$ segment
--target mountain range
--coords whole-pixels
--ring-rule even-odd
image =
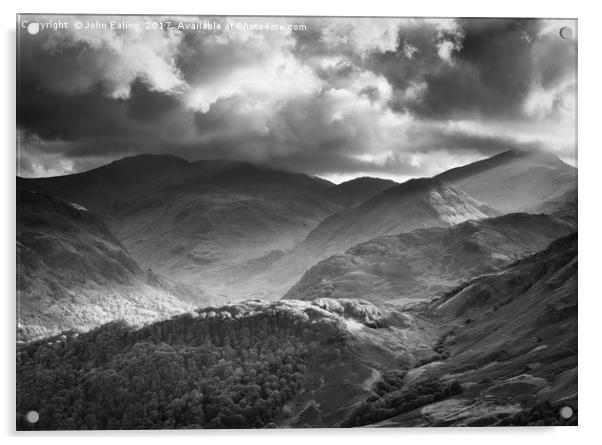
[[[316,177],[230,161],[186,161],[173,156],[141,155],[123,159],[87,172],[54,178],[17,179],[17,286],[18,290],[17,429],[217,428],[550,425],[577,423],[577,170],[545,152],[512,150],[429,178],[413,179],[400,184],[376,178],[360,178],[337,185]],[[36,425],[26,421],[26,412],[37,409],[41,419]],[[558,409],[570,405],[576,414],[561,420]]]
[[[390,185],[390,181],[376,179],[362,180],[360,190],[355,181],[338,186],[315,177],[262,168],[246,163],[226,161],[203,161],[191,163],[170,155],[142,155],[124,159],[85,173],[60,177],[36,179],[18,179],[18,188],[43,192],[86,207],[101,217],[138,262],[170,278],[220,293],[232,288],[231,277],[255,272],[281,256],[299,242],[324,218],[365,196],[371,196]]]
[[[351,246],[377,237],[411,231],[418,228],[435,227],[445,227],[471,219],[480,219],[497,214],[496,210],[474,200],[465,194],[435,179],[423,178],[408,181],[388,189],[358,206],[334,214],[324,220],[293,250],[272,265],[267,272],[270,284],[279,290],[290,287],[301,274],[317,262],[331,255],[345,251]]]
[[[154,292],[151,276],[166,284],[159,300],[170,301],[147,312],[164,315],[168,309],[211,301],[239,301],[251,298],[274,300],[284,297],[310,298],[333,291],[335,296],[356,296],[380,302],[411,297],[428,297],[476,273],[487,271],[544,247],[554,237],[566,234],[569,226],[576,224],[576,169],[549,154],[514,150],[428,178],[414,179],[401,184],[374,178],[360,178],[337,185],[320,178],[240,162],[215,160],[191,162],[169,155],[140,155],[118,160],[97,169],[62,177],[17,179],[19,215],[35,214],[47,204],[31,200],[34,195],[53,201],[54,214],[46,220],[19,219],[18,254],[21,286],[29,286],[23,294],[23,311],[29,308],[28,300],[41,302],[23,313],[22,329],[43,333],[41,326],[88,327],[105,321],[123,310],[110,305],[104,309],[108,297],[89,315],[89,302],[105,291],[124,295],[123,286],[144,288],[134,306],[141,304],[147,292]],[[524,215],[495,220],[498,215],[517,210],[554,214],[555,218],[537,218]],[[81,269],[83,264],[110,260],[113,270],[98,281],[95,265]],[[71,254],[70,260],[48,265],[43,259],[52,257]],[[459,236],[466,241],[447,246],[435,241]],[[374,248],[383,249],[381,260],[373,254],[357,254]],[[96,220],[94,233],[78,212]],[[475,241],[479,229],[483,238],[493,237],[490,242]],[[31,243],[32,232],[47,243]],[[41,313],[56,313],[41,323]],[[520,238],[516,233],[523,230],[530,234]],[[92,283],[96,293],[83,289]],[[465,258],[454,264],[453,255]],[[395,236],[414,231],[403,239]],[[487,221],[481,225],[464,221]],[[66,277],[51,285],[55,277]],[[68,237],[61,230],[78,235]],[[88,320],[70,323],[68,319]],[[62,221],[58,230],[54,220]]]

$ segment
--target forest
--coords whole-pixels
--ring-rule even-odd
[[[307,368],[312,362],[336,359],[345,352],[344,331],[333,321],[309,310],[297,312],[272,305],[270,310],[243,314],[237,305],[224,310],[208,308],[136,329],[120,321],[110,323],[85,334],[67,333],[19,347],[17,359],[17,427],[29,429],[142,429],[187,428],[258,428],[275,426],[284,404],[303,388]],[[40,421],[34,425],[26,424],[24,417],[27,412],[36,409],[40,415]]]

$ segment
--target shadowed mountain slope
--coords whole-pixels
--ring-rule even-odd
[[[343,298],[360,298],[375,302],[388,302],[402,304],[424,298],[431,298],[454,287],[463,281],[482,274],[496,270],[516,260],[545,248],[550,242],[575,230],[575,225],[558,218],[546,215],[510,214],[494,218],[477,221],[469,221],[447,228],[419,229],[408,233],[377,238],[355,246],[345,252],[325,259],[308,270],[283,298],[294,299],[312,299],[320,297]]]

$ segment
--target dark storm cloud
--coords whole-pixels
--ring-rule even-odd
[[[557,38],[556,23],[538,20],[309,19],[281,19],[286,23],[306,23],[305,31],[208,33],[175,31],[138,34],[112,31],[22,34],[20,38],[18,123],[21,137],[20,172],[30,176],[75,172],[135,153],[172,153],[191,160],[207,158],[240,159],[290,169],[325,175],[379,174],[398,177],[431,174],[463,160],[496,153],[514,147],[539,146],[568,154],[573,136],[575,83],[575,43]]]
[[[106,97],[98,87],[79,95],[63,95],[36,89],[22,89],[19,99],[18,116],[20,127],[48,140],[59,140],[71,142],[68,148],[62,148],[68,156],[105,155],[118,155],[123,152],[131,151],[135,148],[144,148],[151,140],[162,140],[173,135],[173,130],[177,124],[176,118],[181,111],[179,104],[173,97],[149,91],[139,83],[135,83],[132,87],[131,97],[127,100],[116,100]]]
[[[36,88],[21,88],[19,98],[18,113],[19,125],[23,128],[33,131],[41,137],[48,139],[54,139],[75,140],[86,137],[102,137],[106,135],[124,136],[133,130],[124,119],[124,109],[128,106],[122,101],[115,101],[106,97],[97,89],[77,95],[64,95],[56,93],[52,93]]]
[[[132,85],[131,95],[126,108],[127,115],[133,120],[145,122],[152,122],[164,117],[164,116],[174,112],[180,108],[180,102],[174,96],[154,91],[149,91],[141,82],[137,81]]]
[[[397,50],[372,55],[373,70],[383,73],[398,91],[403,92],[413,83],[421,82],[425,84],[424,94],[418,99],[405,100],[402,94],[397,96],[392,105],[399,109],[408,109],[421,116],[448,118],[471,116],[498,118],[520,114],[523,105],[535,82],[540,82],[544,88],[552,87],[568,76],[574,76],[575,48],[573,42],[560,39],[555,32],[551,35],[540,35],[542,21],[525,19],[458,19],[456,31],[439,32],[434,26],[419,26],[401,27]],[[449,61],[439,56],[442,42],[447,42],[456,48],[451,54]],[[405,45],[412,45],[416,50],[410,64],[404,56]]]

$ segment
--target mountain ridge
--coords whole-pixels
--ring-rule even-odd
[[[552,241],[573,231],[576,226],[563,219],[546,215],[508,214],[499,217],[464,222],[447,228],[418,229],[406,233],[376,238],[353,246],[344,253],[334,255],[312,266],[285,295],[284,299],[345,298],[362,298],[375,303],[405,304],[431,298],[452,288],[462,281],[495,270],[529,254],[543,249]]]
[[[446,184],[431,178],[420,178],[391,187],[360,205],[334,214],[320,222],[295,249],[274,263],[267,271],[272,277],[270,284],[277,287],[282,293],[286,292],[304,272],[317,262],[331,255],[343,252],[355,244],[382,236],[407,232],[418,228],[429,227],[445,227],[470,219],[480,219],[497,214],[494,210],[477,202],[462,192],[457,191]]]
[[[556,155],[540,150],[522,150],[514,149],[499,154],[470,164],[451,169],[434,177],[438,179],[444,181],[465,192],[474,198],[506,213],[511,212],[532,211],[543,202],[553,200],[577,187],[577,169],[559,159]]]

